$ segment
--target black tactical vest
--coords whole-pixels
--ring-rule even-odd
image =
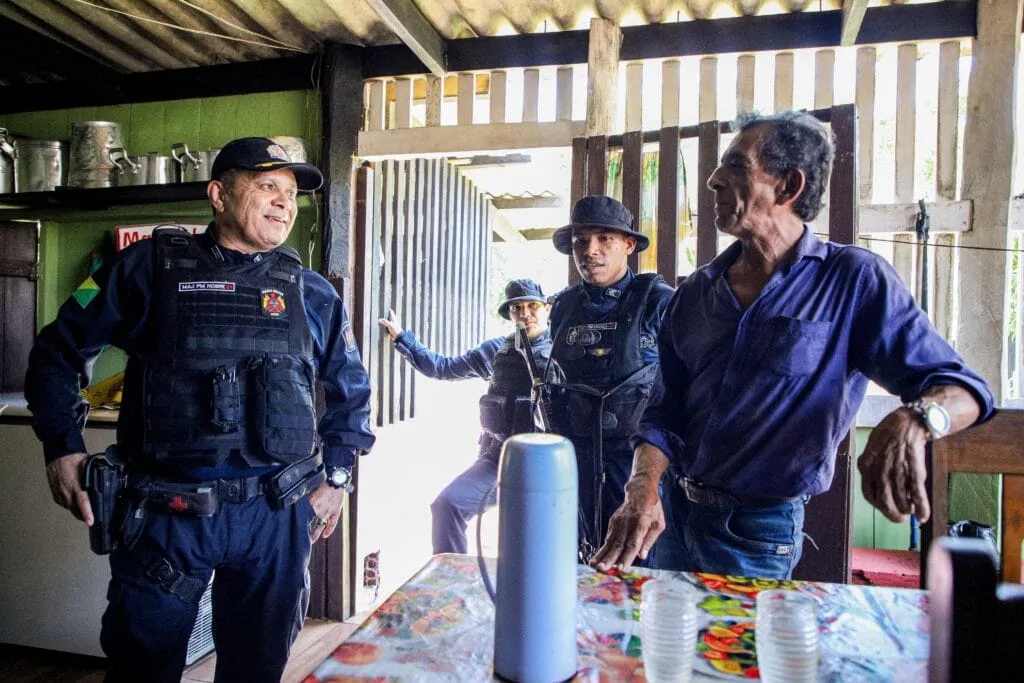
[[[516,335],[512,334],[506,339],[494,357],[492,375],[488,390],[480,400],[481,427],[494,438],[502,442],[510,434],[532,431],[532,420],[530,406],[532,382],[524,355],[515,346]],[[551,353],[552,343],[550,333],[546,331],[531,342],[531,349],[538,370],[543,370]]]
[[[119,429],[120,444],[143,457],[204,466],[219,466],[229,454],[237,453],[252,467],[295,462],[313,454],[316,438],[314,391],[316,381],[312,339],[303,303],[301,259],[295,251],[284,246],[241,263],[227,264],[219,247],[205,248],[183,231],[162,229],[154,232],[154,267],[150,351],[128,361]]]
[[[583,302],[585,295],[582,284],[571,288],[561,295],[557,305],[568,312],[557,328],[551,355],[565,377],[564,382],[553,386],[552,402],[556,427],[561,434],[572,437],[593,437],[596,433],[597,411],[601,410],[601,434],[604,439],[620,439],[632,436],[650,396],[657,364],[644,365],[641,343],[641,328],[649,294],[653,287],[663,279],[658,274],[646,273],[635,276],[623,293],[617,306],[599,320],[591,322],[584,321]]]

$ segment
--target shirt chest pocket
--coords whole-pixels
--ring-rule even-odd
[[[768,320],[754,336],[755,342],[753,349],[754,356],[760,360],[756,366],[786,377],[802,377],[813,373],[820,367],[826,352],[832,329],[832,323],[828,321],[810,321],[784,317],[776,317]]]

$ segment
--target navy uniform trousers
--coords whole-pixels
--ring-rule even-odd
[[[306,497],[282,510],[272,510],[262,496],[241,504],[224,503],[213,517],[201,517],[149,513],[140,543],[154,543],[174,566],[206,583],[213,573],[213,631],[217,657],[216,682],[279,682],[291,647],[302,626],[309,600],[310,528],[316,517]],[[119,547],[110,556],[112,576],[108,590],[108,606],[102,620],[101,644],[108,658],[108,683],[179,683],[184,668],[188,642],[199,608],[168,592],[146,575],[146,568],[131,552]]]

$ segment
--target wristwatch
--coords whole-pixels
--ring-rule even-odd
[[[328,485],[336,489],[343,489],[350,493],[355,489],[351,482],[351,473],[350,469],[343,467],[327,467],[327,481]]]
[[[932,440],[938,439],[948,434],[951,428],[951,418],[945,408],[937,402],[918,399],[904,406],[916,413],[923,421],[929,432]]]

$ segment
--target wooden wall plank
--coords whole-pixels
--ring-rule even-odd
[[[405,179],[402,212],[403,230],[402,235],[403,243],[402,256],[398,263],[403,270],[403,285],[397,292],[403,312],[401,319],[412,321],[416,319],[414,294],[417,293],[414,266],[416,259],[416,223],[419,212],[416,200],[416,164],[418,160],[406,160],[402,164]],[[413,378],[415,373],[410,363],[402,362],[400,419],[412,418],[413,392]]]
[[[587,138],[583,137],[573,138],[572,145],[571,170],[570,193],[570,202],[572,206],[573,204],[586,194],[587,184]]]
[[[1020,540],[1024,534],[1024,475],[1004,475],[1002,485],[1002,505],[1001,516],[1003,525],[1002,534],[1003,541],[1001,574],[1004,582],[1018,584],[1022,583],[1022,557]],[[1011,542],[1010,539],[1016,539],[1017,542]]]
[[[366,122],[363,130],[374,131],[384,130],[385,126],[385,114],[386,110],[384,81],[380,80],[373,80],[368,83],[366,87]]]
[[[507,99],[507,72],[503,70],[497,70],[490,73],[490,79],[489,106],[490,112],[489,123],[505,123],[507,119],[506,105]]]
[[[699,74],[698,118],[700,123],[717,120],[717,99],[718,89],[717,78],[718,72],[717,67],[719,59],[715,56],[702,57],[700,61]]]
[[[441,349],[441,333],[443,316],[443,237],[442,233],[444,224],[443,210],[444,198],[444,173],[445,161],[433,158],[430,162],[431,182],[428,189],[428,234],[430,266],[429,286],[430,296],[428,313],[429,325],[427,329],[430,348],[437,350]]]
[[[698,216],[696,262],[697,267],[707,264],[717,256],[718,248],[718,232],[715,225],[714,192],[707,187],[706,182],[701,182],[698,189],[697,206]],[[697,177],[706,181],[718,166],[720,141],[719,132],[719,123],[715,121],[704,121],[699,124],[698,141],[698,162]]]
[[[814,109],[830,108],[834,103],[835,57],[835,51],[830,49],[815,51],[815,76]]]
[[[359,135],[359,156],[365,159],[452,154],[482,153],[492,151],[561,147],[568,146],[573,138],[583,133],[584,123],[575,121],[559,121],[535,123],[476,124],[470,127],[454,126],[444,126],[371,132],[362,130]]]
[[[622,203],[632,214],[634,218],[633,230],[639,230],[641,221],[641,191],[642,169],[642,134],[638,131],[632,131],[624,134],[623,138],[622,159]],[[639,254],[635,252],[628,257],[629,267],[635,272],[639,272]]]
[[[374,308],[371,301],[374,278],[372,262],[373,203],[373,195],[374,169],[368,164],[363,164],[355,172],[353,224],[353,293],[354,306],[351,312],[353,332],[358,343],[364,365],[371,369],[376,358],[370,343],[370,330],[376,326],[375,319],[371,317]]]
[[[775,54],[774,110],[776,112],[789,110],[793,108],[794,87],[794,56],[792,52],[783,52]]]
[[[898,47],[897,64],[897,99],[895,145],[895,199],[897,203],[914,201],[915,136],[916,130],[916,80],[917,44],[905,44]],[[918,282],[916,237],[897,234],[893,248],[893,265],[915,297],[919,297],[920,287]]]
[[[378,248],[380,252],[381,261],[379,287],[378,310],[381,315],[386,315],[391,308],[392,267],[391,247],[393,224],[394,161],[383,161],[378,166],[380,180],[379,207],[380,227]],[[393,423],[394,419],[391,407],[392,379],[391,365],[395,355],[389,337],[385,335],[379,335],[378,354],[380,361],[377,374],[378,406],[377,425],[382,426]]]
[[[412,90],[413,83],[411,78],[405,77],[396,79],[395,88],[396,95],[395,108],[395,128],[407,128],[411,127]]]
[[[874,114],[875,102],[876,51],[873,46],[858,49],[856,59],[856,82],[855,101],[858,111],[858,131],[859,197],[862,202],[871,202],[873,189],[874,134],[875,118]]]
[[[662,64],[662,104],[661,127],[678,127],[680,123],[680,59],[667,59]]]
[[[661,128],[659,143],[657,227],[656,243],[657,253],[657,271],[669,283],[675,285],[678,273],[677,257],[679,240],[678,233],[678,208],[680,201],[679,194],[684,189],[680,187],[678,175],[679,130],[677,126]]]
[[[643,105],[644,101],[643,90],[643,72],[644,66],[642,62],[632,62],[626,65],[625,118],[625,131],[641,131],[643,126]]]
[[[737,114],[748,113],[754,110],[755,86],[755,56],[751,54],[739,55],[737,62],[737,79],[736,88]]]
[[[536,68],[524,69],[523,94],[523,102],[522,119],[524,123],[531,123],[539,121],[539,94],[540,70]]]
[[[939,57],[938,108],[936,164],[936,194],[938,198],[952,201],[957,198],[958,173],[959,103],[959,66],[961,45],[959,41],[947,41],[940,45]],[[937,329],[947,340],[955,341],[956,323],[957,274],[959,263],[957,246],[960,240],[954,235],[940,235],[934,237],[935,249],[932,261],[935,265],[934,310],[933,320]]]
[[[557,68],[556,77],[556,121],[568,121],[573,119],[573,108],[574,68],[571,66],[562,66]]]
[[[606,136],[595,136],[589,138],[587,142],[587,195],[603,195],[607,193],[607,161],[608,141]]]
[[[457,122],[458,126],[467,126],[473,124],[473,119],[475,96],[475,74],[471,72],[458,73]]]
[[[426,78],[425,122],[426,127],[436,127],[441,125],[441,109],[443,86],[443,79],[429,74]]]

